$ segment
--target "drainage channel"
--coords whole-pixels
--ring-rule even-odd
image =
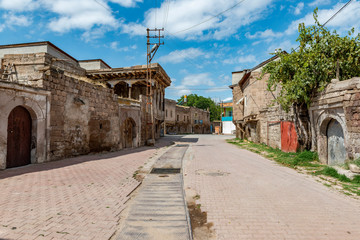
[[[130,204],[118,236],[118,240],[178,240],[191,240],[191,230],[189,226],[189,219],[187,213],[187,207],[184,200],[183,181],[181,170],[183,158],[187,150],[189,145],[185,144],[180,144],[171,148],[166,152],[156,161],[150,174],[147,175],[136,195]]]

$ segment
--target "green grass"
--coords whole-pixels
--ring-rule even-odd
[[[360,166],[360,158],[357,159],[352,162],[352,163],[358,166],[359,168]]]
[[[264,156],[265,157],[274,160],[279,163],[286,166],[294,168],[297,166],[316,167],[321,166],[316,162],[318,162],[318,158],[317,154],[310,151],[307,151],[295,153],[289,153],[283,152],[279,149],[275,149],[264,144],[259,144],[245,141],[241,139],[233,139],[231,140],[227,140],[229,143],[234,144],[251,151]]]
[[[332,177],[339,180],[339,181],[344,182],[351,182],[351,180],[343,174],[339,174],[336,169],[333,168],[328,166],[326,166],[321,170],[319,170],[314,173],[316,175],[323,175]]]

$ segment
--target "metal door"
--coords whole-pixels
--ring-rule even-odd
[[[297,134],[295,128],[294,122],[284,121],[282,122],[281,123],[281,150],[285,152],[296,152],[298,148],[298,141]]]
[[[329,124],[327,129],[328,147],[328,163],[329,165],[333,165],[344,164],[346,159],[346,151],[344,143],[344,136],[342,128],[339,122],[334,119],[329,122]]]
[[[29,113],[24,107],[18,106],[13,109],[10,114],[8,118],[8,127],[7,150],[7,154],[6,167],[8,168],[21,166],[26,165],[31,163],[30,153],[31,149],[31,134],[32,122],[31,117]]]

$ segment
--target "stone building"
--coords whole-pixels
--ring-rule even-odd
[[[345,81],[333,80],[326,88],[323,92],[317,94],[313,99],[309,111],[312,141],[312,150],[318,152],[320,161],[325,164],[334,165],[344,164],[348,160],[360,158],[360,78],[353,78]],[[265,74],[260,80],[261,68],[275,57],[264,62],[252,69],[233,73],[233,83],[230,87],[233,89],[234,113],[234,122],[236,125],[237,137],[246,138],[252,141],[266,144],[272,147],[280,149],[284,151],[296,151],[299,146],[297,135],[293,120],[294,117],[292,112],[287,113],[283,111],[281,107],[273,101],[278,93],[277,91],[273,93],[266,90],[267,80],[269,76]]]
[[[129,68],[111,68],[103,61],[99,59],[95,60],[79,61],[49,42],[31,43],[0,46],[1,69],[0,78],[0,169],[55,160],[91,152],[112,151],[128,147],[136,147],[144,144],[150,138],[152,129],[156,137],[160,137],[160,125],[164,119],[164,89],[171,84],[170,78],[158,63],[150,66],[153,83],[153,103],[147,104],[146,91],[146,66],[136,66]],[[146,108],[146,105],[152,105],[152,109]]]
[[[191,134],[189,133],[201,134],[210,133],[210,115],[209,111],[204,110],[192,107],[177,105],[175,100],[165,99],[165,115],[164,128],[166,134]]]
[[[343,164],[347,159],[356,159],[360,157],[360,78],[353,78],[345,81],[338,81],[334,80],[327,86],[325,90],[317,95],[313,100],[309,110],[311,122],[312,140],[312,150],[318,152],[321,162],[331,165]]]
[[[284,151],[296,151],[298,147],[297,138],[291,113],[284,112],[279,105],[274,102],[277,93],[267,91],[267,85],[268,73],[261,77],[262,73],[262,68],[268,63],[277,59],[279,57],[275,56],[250,69],[247,69],[232,73],[232,84],[230,87],[233,92],[233,121],[236,127],[236,135],[240,138],[245,138],[251,141],[259,143],[263,143],[273,147],[281,149]]]

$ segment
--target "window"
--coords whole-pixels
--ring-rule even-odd
[[[185,115],[184,117],[184,122],[185,120]]]
[[[179,115],[177,115],[177,121],[179,121]]]
[[[194,120],[194,123],[197,124],[197,120]]]
[[[189,123],[189,116],[187,116],[187,120]]]
[[[167,118],[168,116],[168,110],[166,108],[166,114],[165,114]]]
[[[171,109],[170,114],[171,119],[173,117],[173,113]]]
[[[232,115],[232,111],[229,111],[229,117],[233,116]]]

